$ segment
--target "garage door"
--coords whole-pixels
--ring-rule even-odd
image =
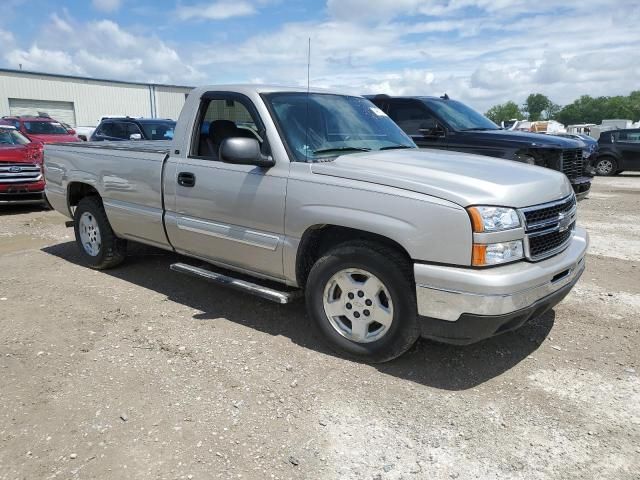
[[[15,99],[9,98],[10,115],[38,115],[39,112],[46,113],[53,119],[63,122],[75,127],[76,126],[74,106],[73,102],[48,101],[24,99]]]

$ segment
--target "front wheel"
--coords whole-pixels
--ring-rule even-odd
[[[102,270],[114,267],[123,262],[126,254],[126,241],[117,237],[112,230],[101,201],[98,197],[91,196],[84,198],[79,202],[74,215],[74,228],[77,245],[84,260],[91,268]]]
[[[610,157],[602,157],[597,160],[595,167],[596,173],[601,176],[611,176],[615,174],[617,170],[617,164],[616,160]]]
[[[416,309],[415,292],[409,262],[393,249],[367,242],[354,242],[341,245],[331,250],[316,262],[309,275],[306,287],[306,298],[308,310],[314,324],[332,349],[349,358],[374,363],[389,361],[401,355],[413,345],[420,335]]]

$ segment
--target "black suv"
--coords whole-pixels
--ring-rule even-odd
[[[597,159],[595,163],[595,170],[598,175],[608,176],[618,174],[625,170],[640,171],[640,129],[624,129],[622,130],[612,130],[601,133],[598,141],[599,145],[599,150]]]
[[[104,117],[90,138],[91,141],[111,141],[134,140],[169,140],[173,139],[174,130],[176,122],[169,119],[137,118],[127,117]]]
[[[378,107],[386,113],[409,135],[420,148],[431,148],[452,150],[513,160],[549,168],[563,172],[569,179],[578,198],[584,198],[590,190],[592,175],[592,169],[582,155],[587,146],[579,141],[548,135],[503,130],[486,117],[460,102],[451,99],[446,95],[442,97],[391,97],[387,95],[366,96]]]

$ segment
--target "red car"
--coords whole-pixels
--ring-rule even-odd
[[[0,124],[0,204],[17,203],[37,203],[48,205],[44,194],[45,184],[43,172],[43,147],[42,143],[31,142],[14,127],[4,124]]]
[[[3,121],[12,125],[32,142],[49,143],[72,142],[77,142],[81,140],[73,133],[72,133],[61,123],[49,117],[21,116],[10,116],[3,117]]]

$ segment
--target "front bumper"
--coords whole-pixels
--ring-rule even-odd
[[[471,343],[516,328],[533,316],[537,316],[560,302],[577,281],[585,268],[585,257],[588,244],[588,235],[584,229],[576,227],[571,243],[564,251],[543,261],[533,263],[524,261],[488,269],[477,269],[421,264],[414,264],[418,313],[423,323],[423,335],[450,343]]]
[[[20,184],[16,185],[12,184],[0,184],[0,204],[29,204],[42,203],[45,198],[44,193],[45,185],[43,181],[29,184]]]
[[[585,177],[580,177],[570,180],[574,191],[576,195],[577,200],[582,200],[589,194],[591,186],[592,177],[584,176]]]

